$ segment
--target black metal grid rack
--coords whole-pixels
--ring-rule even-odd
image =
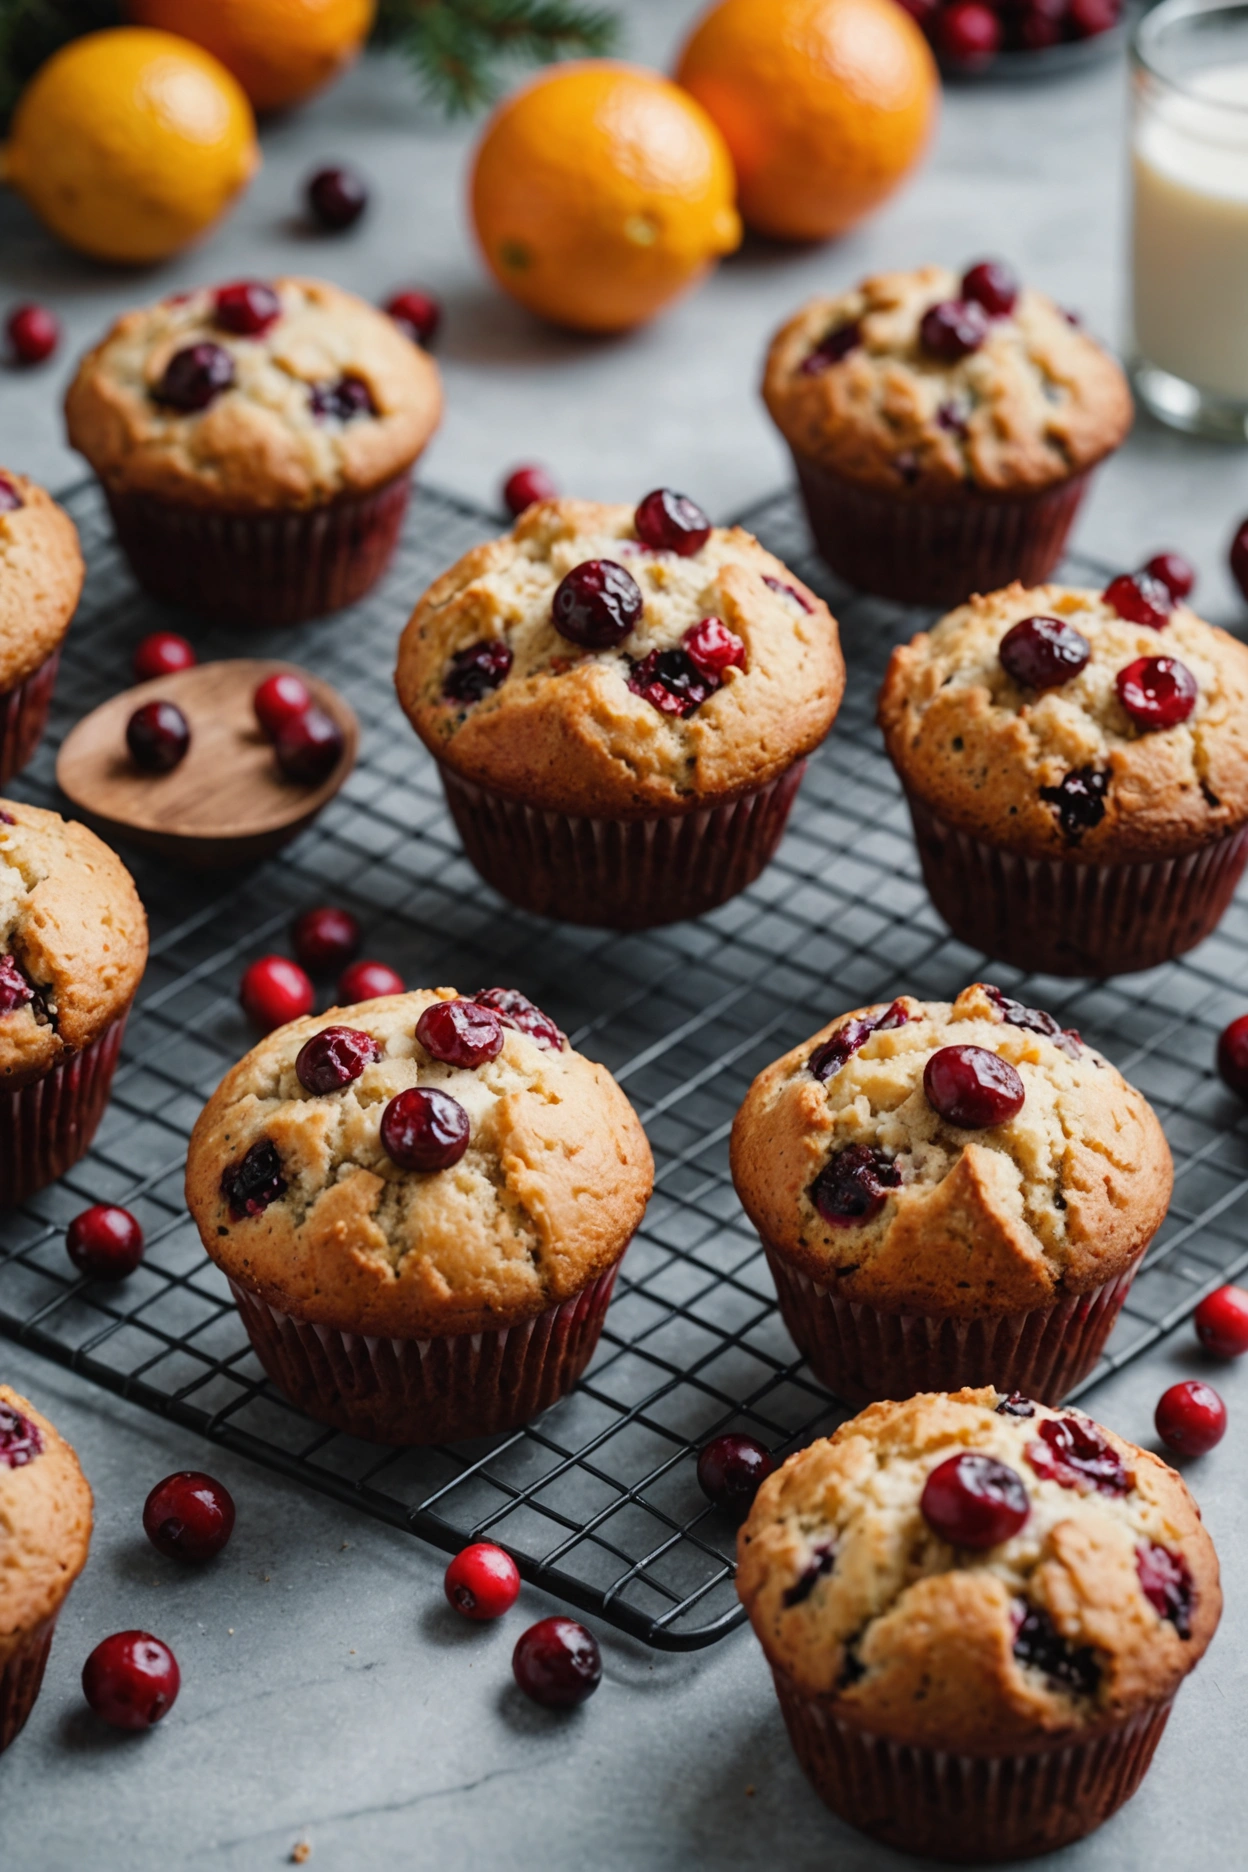
[[[728,1128],[753,1074],[843,1008],[903,992],[946,998],[985,971],[985,960],[949,938],[923,892],[903,804],[873,725],[873,700],[889,647],[916,627],[916,614],[837,591],[813,558],[791,497],[764,501],[744,521],[836,606],[852,677],[840,720],[810,768],[780,855],[751,891],[699,922],[628,937],[552,925],[513,911],[482,884],[461,855],[432,767],[395,705],[390,681],[396,637],[414,595],[461,551],[496,529],[491,517],[434,491],[420,493],[389,580],[351,616],[246,639],[247,651],[296,657],[347,694],[362,720],[362,759],[342,795],[290,849],[258,870],[197,877],[128,852],[152,921],[153,949],[108,1111],[91,1152],[66,1179],[0,1220],[0,1331],[216,1441],[451,1550],[478,1536],[506,1543],[530,1580],[657,1647],[691,1650],[725,1635],[741,1618],[732,1584],[733,1528],[701,1498],[694,1475],[696,1447],[721,1428],[745,1427],[783,1454],[834,1425],[844,1413],[793,1356],[758,1244],[740,1212],[727,1171]],[[204,1255],[181,1198],[186,1137],[206,1095],[252,1040],[235,1001],[246,961],[283,943],[293,913],[327,898],[352,906],[368,930],[367,947],[417,984],[515,984],[545,1006],[580,1048],[606,1062],[632,1096],[655,1147],[657,1194],[626,1260],[598,1353],[577,1392],[524,1430],[489,1443],[421,1451],[382,1450],[310,1423],[265,1382],[217,1271]],[[1150,1348],[1208,1291],[1248,1263],[1248,1117],[1210,1071],[1216,1031],[1240,1008],[1248,946],[1248,901],[1240,897],[1215,936],[1180,964],[1114,982],[1031,981],[1022,991],[1092,1038],[1157,1105],[1176,1157],[1176,1199],[1092,1383]],[[127,682],[132,645],[161,618],[136,592],[111,542],[98,493],[85,485],[68,496],[91,566],[86,600],[69,640],[48,737],[14,792],[55,805],[54,753],[69,725]],[[120,1202],[139,1215],[149,1244],[144,1266],[119,1289],[77,1279],[63,1249],[63,1229],[79,1208],[99,1199]],[[204,657],[236,653],[237,634],[200,631]],[[990,976],[1013,990],[1020,978],[993,964]]]

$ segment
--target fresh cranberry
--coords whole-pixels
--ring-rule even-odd
[[[963,276],[960,289],[963,300],[978,302],[991,317],[1007,317],[1013,310],[1019,296],[1020,284],[1013,270],[1004,262],[988,260],[973,264]]]
[[[1248,520],[1245,520],[1239,527],[1233,539],[1229,553],[1230,570],[1242,594],[1248,599]]]
[[[126,729],[126,741],[135,764],[144,772],[162,774],[172,771],[184,758],[189,748],[191,736],[189,726],[181,710],[172,702],[156,700],[140,706],[130,717]]]
[[[1022,1110],[1025,1100],[1024,1084],[1014,1066],[991,1050],[971,1044],[942,1047],[927,1060],[923,1077],[924,1092],[930,1104],[946,1122],[968,1130],[991,1127],[1010,1122]]]
[[[731,667],[745,668],[746,651],[744,642],[717,617],[708,616],[689,629],[682,640],[684,650],[697,669],[705,675],[721,680],[726,670]]]
[[[9,315],[6,325],[7,337],[15,360],[21,365],[32,366],[42,363],[52,356],[58,346],[61,334],[59,322],[49,310],[36,304],[26,304],[18,307]]]
[[[224,1485],[205,1473],[189,1470],[170,1474],[150,1491],[143,1509],[143,1528],[153,1547],[166,1558],[197,1564],[211,1559],[225,1547],[233,1531],[236,1515],[234,1500]]]
[[[28,1465],[43,1452],[43,1437],[36,1424],[5,1402],[0,1401],[0,1465],[13,1469]]]
[[[14,484],[7,476],[0,474],[0,513],[17,511],[22,509],[25,504],[23,498]]]
[[[1059,1635],[1048,1613],[1039,1608],[1029,1607],[1023,1602],[1016,1602],[1014,1613],[1013,1655],[1021,1664],[1041,1670],[1049,1679],[1076,1694],[1090,1697],[1096,1693],[1100,1679],[1100,1667],[1094,1651],[1089,1647],[1074,1647]]]
[[[848,355],[862,344],[862,332],[859,322],[852,321],[837,328],[826,336],[805,358],[800,367],[801,375],[819,375]]]
[[[481,640],[453,654],[443,686],[443,695],[447,700],[472,705],[502,683],[512,667],[513,653],[509,644],[501,636]]]
[[[234,385],[235,367],[230,353],[211,341],[202,341],[179,351],[170,359],[160,383],[153,394],[157,401],[185,413],[201,412]]]
[[[403,994],[406,990],[402,977],[385,963],[369,960],[361,960],[351,964],[340,976],[337,986],[337,999],[340,1005],[351,1005],[373,999]]]
[[[311,386],[309,393],[309,404],[314,416],[320,419],[331,418],[346,423],[359,416],[378,414],[370,385],[357,375],[347,375],[332,383],[318,383]]]
[[[332,906],[320,906],[302,913],[291,927],[291,941],[298,961],[310,973],[330,973],[340,970],[357,955],[362,943],[362,931],[358,920],[346,910]]]
[[[298,1081],[311,1094],[324,1095],[339,1091],[360,1078],[367,1065],[380,1059],[382,1050],[377,1041],[370,1035],[343,1025],[332,1025],[321,1030],[308,1040],[296,1055],[295,1070]]]
[[[1176,604],[1186,599],[1195,587],[1196,571],[1185,557],[1175,552],[1162,552],[1150,559],[1143,569],[1144,574],[1166,586]]]
[[[1110,778],[1109,772],[1087,766],[1067,773],[1058,785],[1039,788],[1039,798],[1055,807],[1065,836],[1070,843],[1077,843],[1084,832],[1099,824],[1105,813],[1105,798]]]
[[[305,786],[318,786],[328,779],[340,762],[344,749],[344,737],[337,723],[321,708],[315,705],[282,726],[275,736],[274,749],[277,764],[284,776],[293,783]]]
[[[415,1028],[416,1038],[433,1058],[444,1064],[466,1069],[474,1069],[497,1057],[504,1044],[503,1024],[495,1010],[471,1000],[458,999],[431,1003],[422,1013]]]
[[[1197,1336],[1206,1350],[1219,1357],[1228,1359],[1241,1356],[1248,1351],[1248,1291],[1233,1285],[1226,1285],[1206,1297],[1195,1310],[1194,1321]]]
[[[265,735],[272,740],[286,724],[304,714],[312,705],[311,693],[302,678],[292,672],[282,671],[265,678],[253,692],[253,708],[260,726]]]
[[[721,686],[719,678],[700,669],[682,648],[661,651],[655,650],[632,666],[626,679],[629,690],[640,696],[661,712],[683,718],[688,717]]]
[[[805,614],[814,615],[815,607],[804,594],[792,585],[768,575],[763,575],[763,583],[773,591],[792,600]]]
[[[1018,1392],[1011,1392],[1000,1397],[994,1413],[1024,1419],[1029,1419],[1035,1416],[1035,1403],[1023,1394]]]
[[[1077,1029],[1063,1029],[1055,1018],[1045,1010],[1031,1008],[1005,995],[1001,990],[990,984],[982,984],[984,991],[1004,1022],[1022,1029],[1039,1033],[1050,1039],[1072,1058],[1080,1058],[1082,1051],[1082,1041]]]
[[[554,1616],[534,1624],[520,1637],[513,1653],[513,1671],[517,1685],[530,1699],[547,1708],[570,1708],[586,1700],[598,1687],[602,1673],[601,1655],[596,1639],[584,1626],[566,1617]]]
[[[559,490],[552,476],[541,465],[527,464],[512,471],[503,483],[502,494],[504,505],[513,518],[518,518],[530,505],[557,497]]]
[[[745,1517],[761,1484],[775,1469],[774,1459],[766,1446],[753,1437],[738,1433],[727,1433],[715,1438],[700,1450],[697,1461],[697,1479],[702,1492],[714,1506],[729,1511],[739,1520]]]
[[[1204,1455],[1221,1441],[1227,1426],[1227,1409],[1218,1393],[1209,1385],[1198,1379],[1176,1383],[1164,1392],[1156,1407],[1155,1426],[1159,1437],[1169,1448],[1182,1455],[1194,1457]]]
[[[976,301],[953,300],[934,305],[924,314],[920,326],[920,338],[923,349],[932,357],[943,363],[955,363],[979,349],[988,335],[990,322],[983,307]],[[941,17],[947,23],[954,15],[966,12],[986,13],[995,22],[995,17],[975,0],[959,0]]]
[[[368,189],[361,176],[349,167],[340,165],[321,168],[310,177],[305,187],[307,205],[314,219],[329,231],[342,231],[354,224],[364,212],[368,204]]]
[[[669,552],[689,558],[699,552],[709,539],[712,529],[708,516],[691,498],[668,489],[657,489],[646,495],[635,510],[635,525],[638,538],[652,550]]]
[[[196,666],[198,659],[194,649],[187,639],[173,632],[159,631],[145,636],[136,647],[133,660],[133,671],[137,680],[144,681],[175,673]]]
[[[642,617],[644,605],[641,591],[628,571],[612,560],[588,560],[573,568],[558,585],[551,605],[554,628],[566,639],[585,648],[602,649],[617,646],[633,629]]]
[[[1081,1416],[1065,1416],[1043,1421],[1038,1427],[1039,1440],[1027,1445],[1026,1456],[1035,1474],[1043,1479],[1055,1481],[1065,1488],[1091,1489],[1111,1497],[1126,1494],[1135,1484],[1118,1453],[1096,1425]]]
[[[447,1599],[452,1608],[468,1619],[479,1622],[489,1621],[504,1615],[516,1601],[520,1590],[520,1574],[512,1557],[497,1545],[480,1541],[464,1548],[452,1560],[446,1570],[444,1584]]]
[[[859,1050],[874,1032],[894,1029],[909,1023],[910,1015],[900,1001],[895,1001],[879,1016],[868,1015],[854,1018],[843,1023],[827,1040],[814,1050],[807,1063],[808,1071],[823,1084]]]
[[[1122,705],[1137,727],[1146,732],[1164,731],[1185,721],[1194,709],[1198,694],[1196,679],[1186,665],[1173,657],[1161,656],[1138,658],[1118,672],[1116,679],[1117,692]]]
[[[1017,35],[1023,49],[1030,51],[1044,50],[1061,42],[1064,38],[1067,9],[1067,0],[1031,0],[1023,9],[1016,27]]]
[[[964,1450],[940,1463],[927,1477],[920,1500],[921,1513],[936,1534],[958,1548],[988,1549],[1012,1538],[1024,1525],[1030,1513],[1029,1497],[1021,1478],[1012,1468],[990,1456]]]
[[[235,335],[254,337],[262,336],[282,315],[281,299],[269,284],[257,281],[240,281],[219,288],[216,294],[214,312],[216,323],[223,329]]]
[[[442,312],[439,302],[432,296],[416,289],[408,289],[396,293],[386,303],[384,310],[411,341],[422,346],[428,346],[435,336],[441,322]]]
[[[1087,638],[1072,625],[1055,618],[1041,615],[1027,618],[1014,625],[1002,638],[999,648],[999,659],[1007,674],[1019,686],[1045,691],[1062,685],[1083,671],[1091,656],[1091,646]]]
[[[553,1020],[518,990],[495,987],[478,991],[473,998],[477,1004],[492,1009],[505,1025],[523,1033],[548,1050],[561,1051],[564,1045],[563,1036]]]
[[[883,1153],[863,1144],[852,1144],[831,1157],[810,1188],[810,1198],[819,1215],[833,1227],[866,1226],[882,1212],[889,1191],[901,1186],[901,1172]]]
[[[432,1172],[452,1167],[465,1155],[470,1139],[470,1120],[463,1106],[449,1094],[434,1088],[416,1087],[400,1092],[387,1105],[381,1118],[380,1135],[383,1148],[394,1163],[404,1170]]]
[[[227,1167],[221,1177],[221,1190],[233,1220],[258,1216],[285,1193],[288,1186],[278,1152],[271,1140],[264,1138],[253,1144],[238,1164]]]
[[[979,68],[988,64],[1001,47],[1002,31],[999,19],[990,7],[978,0],[956,0],[955,4],[947,8],[936,21],[939,48],[946,57],[968,67]]]
[[[79,1271],[93,1279],[116,1280],[130,1275],[142,1261],[145,1245],[143,1231],[134,1216],[124,1208],[98,1203],[82,1212],[71,1221],[65,1238],[69,1257]]]
[[[28,1005],[34,1000],[34,990],[11,954],[0,955],[0,1014],[11,1012]]]
[[[1173,1624],[1179,1637],[1185,1640],[1190,1637],[1194,1592],[1190,1569],[1184,1556],[1153,1542],[1141,1541],[1135,1551],[1137,1573],[1143,1594],[1160,1618],[1167,1620]]]
[[[1173,609],[1173,598],[1168,585],[1147,571],[1130,574],[1122,574],[1111,581],[1102,594],[1103,601],[1124,620],[1159,630],[1165,627]]]
[[[1216,1057],[1217,1069],[1225,1084],[1242,1097],[1248,1098],[1248,1014],[1235,1018],[1224,1030],[1218,1040]]]
[[[1112,29],[1117,24],[1121,10],[1121,0],[1070,0],[1068,17],[1075,38],[1088,38],[1097,36]]]
[[[111,1725],[124,1730],[145,1730],[164,1717],[173,1705],[180,1689],[180,1671],[170,1647],[148,1633],[132,1630],[114,1634],[97,1645],[88,1658],[81,1677],[85,1699],[95,1714]]]
[[[264,1033],[310,1013],[316,1003],[312,981],[297,963],[280,954],[269,954],[255,961],[246,970],[240,983],[239,998],[246,1015]]]

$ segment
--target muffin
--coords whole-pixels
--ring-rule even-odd
[[[1156,581],[1138,573],[1115,578],[1102,594],[1053,585],[1029,590],[1017,585],[972,601],[894,652],[878,705],[886,746],[908,797],[924,877],[936,908],[961,940],[1028,971],[1095,976],[1150,968],[1185,952],[1211,932],[1227,908],[1248,857],[1248,647],[1199,619]]]
[[[1152,1108],[1109,1063],[1051,1016],[976,982],[951,1005],[903,998],[844,1015],[758,1075],[736,1117],[731,1138],[732,1177],[742,1204],[762,1239],[788,1330],[818,1376],[837,1395],[853,1403],[987,1382],[1056,1402],[1093,1370],[1140,1261],[1168,1208],[1174,1178],[1170,1151]]]
[[[962,278],[937,265],[875,276],[849,292],[808,302],[774,337],[762,387],[767,407],[792,452],[812,534],[829,567],[853,586],[908,603],[954,603],[1017,578],[1037,584],[1056,566],[1093,468],[1125,439],[1133,416],[1128,382],[1114,359],[1045,296],[1020,286],[1003,265],[981,262]]]
[[[283,278],[193,290],[125,315],[80,365],[65,402],[69,437],[101,480],[121,544],[140,583],[157,598],[235,623],[294,623],[351,604],[376,582],[392,556],[408,498],[411,469],[440,420],[441,394],[437,368],[387,316],[336,286],[308,279]]]
[[[147,921],[132,879],[116,855],[88,829],[53,812],[0,799],[0,1208],[12,1208],[64,1173],[87,1152],[106,1105],[129,1010],[145,967],[148,948]]]
[[[488,883],[525,909],[579,923],[638,929],[702,914],[744,889],[766,866],[779,843],[806,761],[835,719],[845,683],[837,626],[824,604],[746,532],[716,529],[692,500],[658,489],[637,507],[555,499],[530,506],[510,534],[469,552],[422,597],[401,639],[396,679],[400,703],[439,765],[448,802],[469,858]]]
[[[840,1817],[896,1849],[962,1863],[1019,1858],[1058,1848],[1096,1829],[1134,1793],[1147,1770],[1182,1681],[1202,1658],[1219,1623],[1222,1601],[1216,1552],[1185,1484],[1164,1462],[1071,1410],[1061,1413],[992,1387],[877,1404],[794,1456],[763,1484],[739,1537],[738,1591],[767,1658],[795,1752],[817,1792]]]
[[[77,532],[68,515],[44,490],[22,475],[0,468],[0,786],[6,783],[28,763],[43,733],[56,680],[62,644],[81,595],[85,572]]]
[[[229,1072],[200,1115],[188,1148],[187,1201],[208,1254],[224,1270],[256,1352],[273,1382],[312,1417],[369,1440],[408,1444],[446,1442],[513,1429],[554,1403],[573,1386],[597,1344],[619,1264],[652,1192],[653,1165],[647,1140],[625,1096],[606,1070],[575,1053],[553,1023],[516,990],[487,989],[469,1001],[446,988],[385,997],[296,1021],[271,1034]]]
[[[14,1741],[28,1719],[40,1689],[59,1611],[88,1557],[92,1525],[92,1494],[72,1449],[40,1413],[8,1386],[0,1383],[0,1753]]]

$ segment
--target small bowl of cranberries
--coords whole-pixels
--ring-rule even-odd
[[[1063,76],[1116,53],[1125,40],[1125,0],[898,0],[927,34],[943,74],[956,79],[1028,80]]]

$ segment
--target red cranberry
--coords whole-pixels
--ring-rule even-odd
[[[190,729],[185,717],[174,703],[157,700],[143,705],[132,714],[127,724],[126,737],[128,748],[135,763],[144,773],[163,774],[172,771],[184,758],[190,746]]]
[[[763,583],[773,591],[792,600],[805,613],[809,615],[814,613],[815,607],[805,595],[795,587],[769,575],[763,575]]]
[[[1001,23],[994,11],[980,0],[957,0],[937,18],[936,28],[939,49],[948,59],[974,69],[987,66],[1000,48],[1002,39]]]
[[[452,1167],[465,1155],[470,1139],[470,1121],[464,1107],[450,1095],[435,1088],[416,1087],[401,1092],[388,1103],[381,1118],[380,1135],[383,1148],[394,1163],[404,1170],[432,1172]]]
[[[683,649],[653,651],[631,667],[626,686],[661,712],[682,718],[688,717],[721,686],[719,677],[703,672]]]
[[[1126,621],[1156,629],[1165,628],[1173,608],[1173,598],[1168,585],[1147,571],[1120,575],[1111,581],[1102,594],[1103,601]]]
[[[15,360],[21,365],[32,366],[42,363],[52,356],[60,341],[60,324],[49,310],[36,304],[26,304],[18,307],[9,315],[6,326],[7,337]]]
[[[612,560],[588,560],[573,568],[558,585],[552,603],[552,619],[555,629],[566,639],[585,648],[602,649],[617,646],[633,629],[642,617],[644,605],[641,591],[628,571]]]
[[[195,666],[198,660],[195,650],[186,638],[172,632],[158,631],[145,636],[136,647],[133,660],[133,669],[136,679],[143,681],[178,672]]]
[[[1242,594],[1248,599],[1248,520],[1245,520],[1239,527],[1233,539],[1229,554],[1230,570]]]
[[[453,654],[443,685],[443,695],[447,700],[472,705],[504,681],[512,666],[513,653],[509,644],[501,636],[481,640]]]
[[[363,941],[359,921],[346,910],[332,906],[320,906],[302,913],[292,926],[291,938],[296,957],[309,973],[330,973],[340,970],[357,955]]]
[[[1117,24],[1121,9],[1121,0],[1070,0],[1068,16],[1075,38],[1087,38],[1097,36],[1111,29]]]
[[[1176,552],[1162,552],[1150,559],[1143,569],[1145,575],[1160,582],[1167,587],[1173,600],[1177,603],[1186,599],[1195,587],[1197,573],[1188,560]]]
[[[839,327],[825,337],[804,359],[800,369],[802,375],[819,375],[848,355],[862,344],[861,326],[856,320]]]
[[[279,1155],[271,1140],[264,1138],[253,1144],[238,1164],[226,1167],[221,1179],[221,1191],[226,1200],[232,1219],[240,1220],[261,1215],[272,1202],[281,1197],[288,1187]]]
[[[702,1492],[714,1506],[729,1511],[739,1520],[744,1519],[761,1484],[775,1469],[774,1459],[766,1446],[753,1437],[737,1433],[728,1433],[717,1437],[702,1448],[697,1459],[697,1479]]]
[[[857,1017],[845,1022],[813,1052],[808,1061],[808,1070],[823,1084],[877,1031],[892,1030],[909,1023],[910,1015],[900,1001],[894,1001],[882,1014]]]
[[[548,1050],[561,1051],[564,1044],[563,1036],[554,1022],[530,1000],[517,990],[496,987],[479,991],[473,998],[479,1005],[493,1009],[503,1023],[523,1033]]]
[[[13,512],[22,509],[25,504],[17,488],[7,476],[0,474],[0,513]]]
[[[1233,1285],[1226,1285],[1206,1297],[1197,1307],[1194,1317],[1196,1333],[1202,1345],[1215,1356],[1228,1359],[1241,1356],[1248,1351],[1248,1291]]]
[[[43,1452],[43,1439],[37,1425],[6,1403],[0,1400],[0,1465],[13,1469],[27,1465]]]
[[[712,531],[710,519],[691,498],[668,489],[657,489],[646,495],[635,510],[635,525],[637,534],[642,543],[654,550],[671,552],[683,557],[693,556],[704,547]]]
[[[1043,1479],[1057,1481],[1062,1487],[1084,1490],[1089,1488],[1111,1497],[1126,1494],[1134,1485],[1134,1479],[1127,1471],[1117,1451],[1095,1424],[1081,1416],[1070,1415],[1043,1421],[1038,1427],[1039,1440],[1028,1444],[1026,1454],[1034,1473]]]
[[[981,984],[985,993],[1005,1023],[1044,1035],[1074,1059],[1080,1058],[1082,1050],[1082,1041],[1077,1029],[1063,1029],[1055,1018],[1045,1010],[1033,1009],[1003,994],[1001,990],[990,984]]]
[[[206,1473],[189,1470],[172,1474],[156,1485],[148,1495],[143,1512],[143,1528],[154,1549],[169,1559],[198,1564],[214,1557],[229,1541],[236,1519],[235,1504],[227,1488]]]
[[[371,388],[365,380],[355,375],[347,375],[332,383],[320,383],[312,385],[309,392],[309,405],[314,416],[320,419],[332,418],[345,423],[359,416],[378,414]]]
[[[301,715],[285,723],[277,732],[274,743],[276,761],[283,775],[295,784],[316,787],[328,779],[340,762],[344,748],[344,737],[336,722],[322,709],[314,705]]]
[[[557,497],[559,490],[552,476],[541,465],[529,464],[518,467],[509,474],[501,487],[504,505],[513,518],[517,518],[532,504]]]
[[[467,1069],[474,1069],[497,1057],[504,1044],[503,1024],[493,1009],[468,1000],[432,1002],[420,1015],[415,1031],[417,1039],[433,1058],[444,1064]]]
[[[810,1187],[810,1198],[819,1215],[833,1227],[866,1226],[882,1212],[889,1191],[901,1186],[901,1172],[883,1153],[863,1144],[853,1144],[833,1155]]]
[[[320,1030],[308,1040],[297,1055],[295,1069],[298,1080],[310,1094],[324,1095],[339,1091],[360,1078],[367,1065],[380,1059],[382,1048],[372,1036],[347,1026],[333,1025]]]
[[[130,1275],[142,1261],[145,1246],[143,1231],[134,1216],[124,1208],[99,1203],[82,1212],[71,1221],[66,1236],[66,1247],[70,1258],[79,1271],[93,1279],[116,1280]]]
[[[34,991],[14,958],[7,953],[0,956],[0,1014],[11,1012],[34,1001]]]
[[[1032,0],[1024,8],[1016,29],[1023,48],[1029,51],[1040,51],[1060,43],[1064,36],[1068,0]]]
[[[945,1121],[965,1129],[987,1128],[1009,1122],[1022,1110],[1026,1098],[1023,1081],[1014,1067],[991,1050],[973,1045],[955,1045],[938,1049],[927,1061],[923,1075],[924,1092],[930,1104]]]
[[[1176,1383],[1164,1392],[1156,1407],[1155,1426],[1160,1439],[1174,1452],[1191,1457],[1204,1455],[1221,1441],[1227,1426],[1227,1412],[1221,1396],[1209,1385],[1197,1379]]]
[[[729,667],[745,667],[746,651],[744,642],[717,617],[707,616],[687,631],[683,639],[683,648],[690,659],[703,674],[720,679]]]
[[[184,413],[198,412],[208,407],[219,396],[232,387],[235,381],[235,367],[231,354],[213,342],[202,341],[179,351],[170,359],[160,383],[153,393],[155,400]]]
[[[283,727],[305,713],[312,705],[311,693],[302,678],[292,672],[282,671],[273,674],[259,684],[253,694],[253,707],[261,729],[269,739],[274,739]]]
[[[1018,298],[1020,287],[1017,277],[1011,268],[1003,262],[988,260],[973,264],[964,275],[961,284],[961,294],[964,301],[977,301],[991,317],[1007,317],[1013,310]]]
[[[1236,1018],[1226,1027],[1219,1038],[1216,1057],[1217,1069],[1225,1084],[1242,1097],[1248,1098],[1248,1014]]]
[[[959,1548],[988,1549],[1012,1538],[1024,1525],[1031,1511],[1027,1491],[1019,1475],[1007,1465],[987,1455],[966,1451],[944,1460],[929,1473],[920,1498],[921,1513],[936,1534]]]
[[[278,295],[269,284],[257,281],[241,281],[218,288],[214,309],[216,323],[224,330],[240,336],[260,337],[281,317],[282,307]]]
[[[1032,616],[1021,621],[1004,634],[999,647],[999,659],[1007,674],[1018,685],[1038,690],[1059,687],[1080,673],[1090,659],[1091,646],[1087,638],[1071,624],[1049,616]]]
[[[311,1012],[315,1004],[315,994],[311,980],[298,964],[286,957],[271,953],[252,963],[242,977],[239,994],[241,1004],[249,1019],[265,1033]]]
[[[134,1630],[115,1634],[101,1642],[88,1657],[82,1673],[83,1692],[92,1712],[114,1727],[129,1730],[145,1730],[164,1717],[175,1702],[180,1688],[180,1671],[170,1647],[146,1632]]]
[[[505,1614],[515,1602],[520,1590],[520,1575],[512,1556],[488,1541],[469,1545],[455,1556],[447,1567],[444,1582],[446,1596],[450,1605],[463,1616],[477,1622],[491,1621]]]
[[[385,311],[411,341],[422,346],[428,346],[435,336],[440,325],[442,313],[440,304],[434,297],[416,289],[408,289],[396,293],[386,302]]]
[[[386,964],[377,961],[361,960],[351,964],[340,976],[337,986],[337,999],[340,1005],[351,1005],[373,999],[403,994],[406,990],[402,977]]]
[[[1039,788],[1039,797],[1055,807],[1067,841],[1077,844],[1083,833],[1099,824],[1105,813],[1105,799],[1110,777],[1108,771],[1099,771],[1089,766],[1068,772],[1057,786]]]
[[[1022,1664],[1038,1669],[1054,1682],[1073,1694],[1090,1697],[1096,1693],[1100,1679],[1100,1666],[1092,1647],[1074,1647],[1059,1635],[1048,1613],[1041,1609],[1027,1606],[1025,1602],[1016,1602],[1014,1612],[1013,1656]]]
[[[584,1626],[566,1617],[556,1616],[542,1620],[528,1629],[518,1641],[513,1654],[513,1671],[517,1685],[530,1699],[547,1708],[570,1708],[586,1700],[598,1687],[602,1673],[601,1655],[596,1639]]]
[[[932,357],[943,363],[955,363],[976,351],[983,343],[989,332],[989,317],[979,302],[954,300],[934,305],[924,314],[920,326],[920,338],[923,349]],[[978,0],[959,0],[957,4],[941,17],[946,22],[955,14],[970,11],[988,13],[988,9],[978,4]]]
[[[1185,721],[1194,709],[1198,694],[1196,679],[1188,668],[1176,658],[1162,656],[1136,659],[1117,673],[1116,686],[1120,701],[1136,726],[1146,732],[1164,731]]]
[[[1136,1567],[1142,1593],[1159,1616],[1173,1624],[1179,1637],[1185,1640],[1190,1637],[1194,1592],[1190,1569],[1184,1556],[1155,1543],[1143,1541],[1135,1546]]]
[[[312,175],[306,185],[306,201],[313,218],[329,231],[342,231],[354,224],[364,212],[368,204],[368,189],[361,176],[345,165],[324,167]]]

